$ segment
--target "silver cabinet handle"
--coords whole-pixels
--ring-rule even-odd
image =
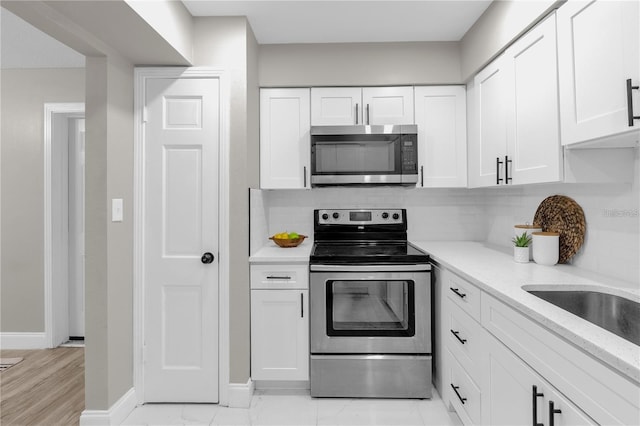
[[[304,318],[304,299],[303,301],[304,294],[302,293],[301,292],[300,297],[301,318]]]
[[[359,105],[357,102],[355,105],[355,123],[356,125],[359,124]]]
[[[307,170],[306,166],[303,166],[303,188],[306,188],[307,186]]]
[[[366,124],[369,125],[370,125],[370,107],[368,103],[366,106]]]
[[[265,277],[269,280],[290,280],[291,278],[291,276],[277,276],[272,275]]]

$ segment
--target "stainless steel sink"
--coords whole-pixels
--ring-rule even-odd
[[[611,332],[635,344],[640,346],[640,303],[615,295],[593,291],[578,291],[526,290],[530,293],[538,297]]]

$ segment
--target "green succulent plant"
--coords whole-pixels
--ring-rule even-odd
[[[512,237],[512,241],[516,247],[528,247],[532,240],[531,236],[526,233],[528,232],[523,232],[522,235]]]

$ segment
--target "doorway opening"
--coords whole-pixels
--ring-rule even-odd
[[[45,267],[45,333],[49,347],[56,347],[62,344],[69,346],[81,346],[84,341],[84,213],[85,137],[84,103],[46,103],[45,108]]]

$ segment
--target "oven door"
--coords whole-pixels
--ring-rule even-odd
[[[425,354],[431,352],[431,295],[429,265],[410,265],[394,266],[390,271],[381,271],[381,266],[358,266],[312,265],[310,275],[310,335],[311,353],[320,354],[342,353],[347,354],[389,354],[398,353]],[[400,271],[400,268],[415,270]]]

